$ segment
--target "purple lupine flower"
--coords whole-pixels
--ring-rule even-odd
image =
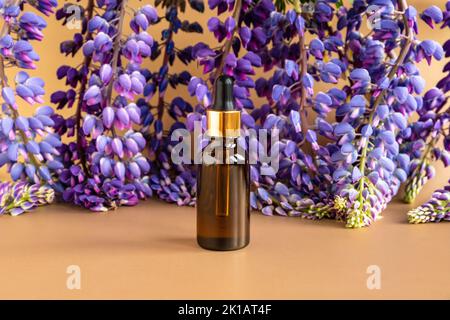
[[[370,0],[356,1],[351,10],[344,7],[337,8],[335,1],[315,1],[313,10],[300,15],[297,11],[275,12],[272,1],[233,1],[209,0],[209,7],[217,10],[219,16],[209,20],[208,28],[226,50],[218,50],[200,42],[184,49],[176,47],[173,37],[179,31],[199,30],[195,25],[179,21],[177,7],[167,7],[163,19],[147,9],[137,10],[130,25],[135,34],[125,40],[119,56],[133,64],[116,72],[110,60],[115,37],[114,23],[107,14],[97,21],[83,47],[86,58],[111,66],[111,71],[95,72],[86,80],[88,96],[79,106],[93,118],[85,117],[91,137],[82,137],[77,147],[65,146],[66,155],[86,148],[94,155],[87,160],[94,177],[84,176],[82,187],[67,189],[67,197],[94,210],[104,210],[124,203],[135,204],[137,190],[146,194],[152,189],[161,199],[179,204],[192,204],[195,200],[195,171],[189,166],[174,166],[170,160],[171,143],[167,135],[177,128],[193,128],[192,120],[204,120],[204,112],[211,104],[211,85],[217,75],[225,73],[236,78],[234,92],[237,105],[243,109],[243,130],[251,128],[281,128],[281,169],[270,176],[261,176],[262,164],[252,166],[252,177],[258,189],[251,196],[252,207],[268,214],[300,216],[312,219],[333,218],[345,220],[348,227],[366,226],[375,221],[410,172],[410,167],[419,166],[414,160],[427,143],[418,141],[431,132],[436,132],[445,127],[447,119],[433,114],[442,112],[441,97],[423,96],[423,81],[414,65],[417,61],[443,58],[444,52],[436,42],[414,40],[414,33],[417,29],[417,14],[412,7],[404,7],[404,2]],[[169,71],[176,58],[186,64],[196,59],[203,68],[204,79],[186,74],[174,74]],[[189,94],[197,98],[199,105],[193,106],[181,99],[165,100],[166,91],[187,84]],[[146,57],[156,60],[161,54],[164,62],[155,72],[139,71],[143,78],[131,75]],[[148,39],[145,30],[162,21],[170,25],[162,31],[162,43]],[[69,84],[76,87],[90,66],[80,73],[62,69]],[[373,33],[362,35],[360,12],[367,12],[373,24]],[[407,123],[414,111],[422,117],[420,124],[412,128]],[[438,24],[438,14],[433,9],[420,17]],[[130,126],[140,118],[143,136],[135,136]],[[333,88],[315,92],[314,81],[331,83]],[[121,6],[119,2],[106,5],[111,16],[117,16]],[[255,69],[261,67],[269,74],[265,79],[255,79]],[[110,86],[119,96],[112,101],[104,101]],[[253,88],[266,103],[256,106],[252,94]],[[58,94],[57,101],[66,104],[71,100],[66,93]],[[127,133],[116,136],[110,134],[111,128],[124,129]],[[166,114],[175,120],[171,127],[164,127]],[[150,155],[151,164],[139,153],[146,147]],[[314,41],[305,44],[305,32],[314,35]],[[437,157],[447,158],[435,148],[431,151]],[[330,23],[335,16],[339,20],[337,28]],[[2,50],[12,52],[6,40]],[[311,146],[312,155],[305,152],[304,146]],[[148,179],[138,177],[151,170]],[[424,168],[427,177],[432,175],[432,170]],[[132,102],[141,92],[145,97]],[[195,0],[193,8],[202,8]],[[416,139],[410,147],[407,139]],[[122,190],[120,199],[113,197]],[[112,23],[112,31],[104,27]],[[445,80],[439,87],[447,88]],[[149,103],[155,97],[157,104]],[[309,124],[312,115],[316,120]]]
[[[161,102],[168,87],[186,83],[191,75],[184,73],[173,75],[168,73],[168,64],[172,64],[177,50],[171,37],[181,28],[195,33],[202,29],[197,25],[183,25],[177,16],[177,8],[172,6],[168,7],[164,18],[159,17],[155,9],[148,4],[137,9],[130,22],[132,33],[128,35],[124,34],[125,29],[119,29],[125,19],[126,8],[123,0],[111,3],[102,2],[97,4],[106,11],[98,16],[88,7],[93,18],[89,21],[84,20],[88,28],[82,31],[84,39],[80,44],[71,43],[81,49],[85,57],[83,65],[77,68],[65,67],[59,70],[61,75],[71,87],[81,89],[75,101],[79,117],[74,123],[70,123],[70,118],[65,121],[66,130],[76,137],[77,142],[70,142],[59,147],[65,158],[64,169],[61,174],[64,187],[63,198],[94,211],[105,211],[124,205],[134,205],[141,199],[151,196],[153,192],[148,175],[152,167],[149,162],[142,154],[145,148],[154,146],[150,139],[160,140],[163,132],[162,121],[155,119],[147,103],[158,90]],[[166,19],[171,27],[163,30],[162,35],[167,60],[158,72],[153,73],[142,67],[145,59],[156,59],[161,52],[162,46],[148,34],[154,24]],[[68,106],[68,91],[55,93],[54,100],[64,106]],[[154,123],[157,134],[150,138],[148,127]],[[181,103],[176,104],[187,112],[192,111],[190,105]],[[139,125],[143,133],[135,131],[134,125]],[[158,108],[163,108],[167,105],[162,101]],[[135,101],[136,97],[142,95],[143,99]],[[95,61],[101,65],[98,70]],[[194,7],[200,8],[198,1]]]
[[[429,65],[430,64],[432,59],[440,60],[444,57],[444,53],[443,49],[440,44],[435,41],[431,40],[424,40],[417,46],[416,57],[416,62],[420,62],[425,58]]]
[[[34,6],[37,10],[48,16],[54,13],[54,8],[58,7],[57,6],[57,1],[55,0],[36,0],[38,1],[31,2],[30,5]]]
[[[268,114],[259,109],[252,112],[257,126],[259,119],[264,127],[274,127],[286,117],[292,118],[292,128],[287,126],[282,138],[286,159],[280,159],[284,166],[289,167],[293,154],[302,160],[302,165],[293,164],[289,171],[282,169],[274,181],[285,182],[286,176],[296,195],[314,199],[312,203],[330,199],[321,207],[326,211],[317,210],[320,217],[328,216],[346,220],[348,227],[359,227],[367,225],[376,219],[389,201],[397,192],[401,183],[405,180],[410,164],[400,151],[404,137],[408,132],[407,122],[410,115],[422,108],[423,81],[414,65],[414,61],[440,59],[444,53],[435,42],[414,42],[412,30],[417,28],[414,8],[389,1],[370,1],[355,4],[361,12],[378,7],[372,15],[382,19],[373,22],[373,34],[365,37],[358,34],[361,23],[354,16],[354,12],[341,7],[338,11],[330,2],[318,1],[315,6],[315,23],[311,25],[307,19],[304,24],[318,37],[309,44],[310,61],[302,68],[301,45],[301,38],[296,42],[293,37],[302,35],[296,24],[296,12],[290,11],[285,14],[273,13],[265,28],[265,34],[270,36],[272,50],[259,52],[266,71],[276,67],[273,78],[256,80],[256,91],[259,96],[268,99],[271,107]],[[282,206],[278,210],[266,196],[259,192],[253,195],[253,207],[271,214],[282,214],[286,209]],[[317,117],[315,126],[307,123],[300,124],[308,131],[299,130],[296,111],[310,106]],[[384,63],[389,53],[400,45],[393,40],[403,32],[405,37],[400,44],[404,52],[404,60],[389,59],[389,66]],[[337,84],[327,92],[314,92],[313,80]],[[318,162],[310,161],[311,157],[295,146],[310,143]],[[331,20],[335,13],[340,19],[337,30],[331,29],[326,23]],[[325,118],[332,109],[336,109],[336,123],[330,124]],[[395,10],[405,12],[407,29],[402,18],[392,18]],[[266,188],[271,197],[283,202],[270,184]],[[322,145],[316,141],[320,134],[330,141]],[[349,62],[344,47],[352,51],[353,61]],[[245,29],[242,33],[247,48],[249,30]],[[340,79],[348,79],[349,83],[340,88]],[[312,182],[319,187],[314,192],[308,187]],[[408,79],[403,82],[398,80],[404,73]],[[374,186],[364,186],[369,179]],[[292,49],[285,43],[286,38],[291,43]],[[277,70],[277,66],[283,66],[285,70]],[[256,173],[254,181],[261,180]],[[337,55],[339,59],[333,58],[330,53]],[[348,28],[347,33],[339,31]],[[299,69],[291,60],[299,64]],[[338,194],[334,199],[330,194]],[[370,99],[364,97],[368,92]],[[397,68],[390,72],[393,65]]]
[[[14,216],[30,211],[39,206],[50,204],[53,202],[55,194],[54,190],[50,187],[46,185],[34,184],[29,184],[23,181],[13,183],[9,182],[0,182],[0,215],[7,214]]]
[[[410,203],[415,199],[427,181],[435,176],[435,170],[433,166],[434,161],[441,160],[446,167],[449,163],[448,158],[448,151],[450,148],[447,143],[449,134],[444,128],[448,126],[449,118],[449,109],[445,107],[447,99],[445,97],[443,91],[437,88],[433,88],[424,93],[422,100],[415,110],[420,118],[415,122],[410,124],[406,130],[403,139],[402,151],[410,155],[410,165],[406,182],[404,201]],[[448,20],[450,7],[447,3],[446,11],[442,14],[439,8],[433,6],[424,11],[421,17],[426,22],[433,28],[435,23],[443,22],[441,28],[449,27]],[[441,58],[440,45],[430,41],[422,41],[419,53],[426,52],[422,55],[434,55],[437,50],[438,53],[437,58]],[[428,212],[433,215],[431,204],[427,204],[408,215],[411,222],[421,222],[422,218],[427,219],[423,213]],[[449,80],[445,77],[438,82],[437,86],[447,92],[449,86],[445,85]],[[411,86],[417,86],[423,90],[423,85],[412,79],[411,80]],[[443,48],[448,53],[449,47],[446,43]],[[442,140],[444,148],[439,147]],[[448,69],[446,65],[444,72]]]
[[[6,151],[0,162],[0,166],[6,165],[13,181],[20,181],[13,187],[22,190],[25,198],[29,188],[33,192],[38,192],[37,188],[46,184],[56,188],[55,177],[61,168],[58,150],[50,146],[47,141],[52,141],[53,145],[60,143],[59,136],[52,131],[55,123],[51,117],[54,115],[53,109],[48,106],[38,107],[32,115],[24,116],[19,112],[16,97],[20,97],[30,104],[43,103],[44,89],[44,81],[37,77],[31,77],[25,72],[19,70],[14,77],[15,83],[9,82],[4,73],[1,82],[3,83],[2,96],[4,103],[1,118],[0,149]],[[25,11],[24,7],[8,2],[2,2],[0,6],[2,7],[1,14],[5,22],[5,28],[0,40],[1,54],[5,62],[4,67],[16,67],[26,69],[32,69],[36,67],[34,62],[39,60],[37,53],[33,50],[32,41],[41,41],[43,37],[42,31],[47,25],[46,21],[37,14]],[[47,15],[51,13],[56,1],[40,1],[33,4],[40,11]],[[24,207],[19,204],[14,213],[19,214],[18,210],[26,211],[36,205],[31,199]],[[31,187],[24,181],[28,181],[36,186]]]
[[[446,221],[450,221],[450,188],[448,184],[445,188],[435,191],[429,201],[419,207],[408,212],[408,222],[414,224]]]
[[[442,22],[443,18],[443,14],[440,8],[436,6],[433,5],[426,9],[421,15],[421,19],[425,21],[431,28],[434,28],[434,23],[438,24]]]
[[[43,35],[41,31],[48,25],[45,20],[39,16],[31,12],[25,12],[19,19],[19,25],[26,33],[26,38],[33,40],[37,40],[41,41],[43,39]]]

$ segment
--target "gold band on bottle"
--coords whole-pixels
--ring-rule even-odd
[[[215,137],[240,137],[240,130],[241,122],[240,111],[221,111],[207,110],[207,121],[208,135]]]

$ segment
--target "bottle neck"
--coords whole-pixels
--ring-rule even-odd
[[[207,125],[208,135],[213,137],[236,138],[240,136],[241,119],[241,115],[240,111],[235,110],[231,111],[225,111],[207,110]]]

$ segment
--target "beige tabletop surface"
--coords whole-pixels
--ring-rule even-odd
[[[384,218],[369,228],[358,230],[346,230],[341,223],[330,221],[308,221],[297,218],[267,217],[255,212],[251,218],[251,244],[245,249],[232,252],[212,252],[198,248],[195,239],[195,209],[177,206],[150,199],[136,207],[121,208],[113,213],[97,214],[64,204],[48,206],[18,217],[0,216],[0,298],[87,299],[232,299],[377,298],[433,298],[450,299],[450,223],[411,225],[406,224],[406,212],[412,207],[395,200],[384,213]],[[380,289],[369,290],[367,286],[368,272],[374,265],[379,271]],[[81,289],[68,290],[67,279],[74,275],[69,266],[79,266]],[[439,179],[428,184],[418,201],[424,201],[443,180]]]

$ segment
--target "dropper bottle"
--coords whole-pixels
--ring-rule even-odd
[[[211,139],[210,143],[214,142],[215,147],[210,149],[209,161],[205,161],[205,154],[202,163],[198,166],[197,183],[197,242],[203,248],[213,250],[234,250],[242,248],[248,245],[250,238],[250,208],[249,204],[250,184],[248,155],[238,147],[238,140],[240,136],[241,114],[234,103],[233,88],[234,81],[232,77],[222,75],[217,78],[215,84],[215,94],[213,106],[207,112],[207,133]]]

